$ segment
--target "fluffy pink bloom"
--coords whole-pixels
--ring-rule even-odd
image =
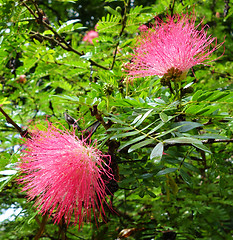
[[[59,223],[63,217],[68,225],[71,221],[74,225],[79,224],[79,228],[84,220],[90,220],[92,210],[94,214],[98,211],[98,215],[104,216],[105,212],[103,206],[104,201],[109,206],[106,202],[107,190],[106,183],[113,178],[109,168],[110,156],[103,155],[100,151],[77,138],[74,133],[71,134],[66,131],[59,130],[49,123],[48,128],[43,131],[39,130],[34,134],[32,138],[25,141],[26,148],[19,164],[20,170],[23,174],[19,181],[23,186],[23,190],[27,193],[29,200],[36,200],[35,205],[39,211],[43,214],[47,213],[52,216],[55,223]],[[103,159],[107,160],[108,165]]]
[[[95,30],[90,30],[90,31],[86,33],[87,34],[83,37],[83,41],[88,42],[92,44],[93,44],[93,39],[98,37],[98,32],[94,31]]]
[[[164,22],[157,18],[155,25],[146,32],[141,32],[141,34],[138,38],[138,44],[134,51],[133,57],[129,66],[127,69],[129,75],[133,77],[142,77],[156,75],[161,76],[168,72],[169,69],[173,68],[178,69],[183,72],[187,72],[192,67],[198,64],[203,64],[217,48],[223,44],[216,45],[210,50],[210,46],[212,42],[216,41],[216,38],[212,38],[211,36],[207,36],[206,26],[202,26],[201,30],[197,30],[200,24],[195,27],[195,18],[189,19],[189,15],[181,16],[177,15],[173,17],[168,17],[168,21]]]

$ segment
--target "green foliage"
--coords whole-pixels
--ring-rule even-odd
[[[40,127],[46,125],[46,119],[61,127],[69,128],[64,116],[66,111],[78,121],[79,126],[83,130],[91,126],[99,118],[93,113],[96,106],[103,120],[91,138],[103,152],[114,152],[112,158],[117,167],[114,172],[119,188],[111,197],[114,211],[107,211],[106,222],[99,220],[99,227],[95,227],[95,218],[90,224],[86,223],[79,232],[77,227],[70,226],[66,232],[49,219],[40,239],[64,239],[64,233],[70,239],[179,239],[231,240],[233,235],[233,214],[232,197],[233,193],[232,154],[233,129],[232,112],[233,103],[232,28],[232,5],[225,17],[223,12],[226,7],[224,1],[169,1],[116,1],[110,0],[80,1],[17,1],[1,0],[0,4],[1,8],[0,35],[0,108],[23,130],[33,130],[35,124]],[[171,93],[168,87],[160,85],[160,77],[154,76],[130,80],[124,68],[131,58],[132,50],[140,33],[139,26],[143,24],[149,25],[154,23],[154,17],[158,15],[162,20],[168,13],[179,14],[195,12],[198,22],[202,19],[203,23],[209,26],[208,33],[217,38],[219,43],[226,41],[213,56],[214,62],[209,62],[210,66],[196,66],[188,72],[187,79],[180,84],[180,96]],[[10,121],[1,111],[0,116],[0,197],[1,214],[7,209],[20,209],[20,213],[12,220],[8,219],[1,222],[0,239],[32,239],[37,235],[44,219],[33,206],[33,202],[27,202],[25,194],[21,192],[17,182],[18,174],[17,164],[20,160],[21,151],[24,147],[22,138]],[[93,40],[93,44],[83,41],[84,34],[96,27],[99,37]],[[190,86],[194,89],[193,93],[186,91]],[[82,130],[76,134],[82,138]]]

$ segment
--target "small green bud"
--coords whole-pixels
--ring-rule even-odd
[[[112,84],[106,84],[103,89],[104,93],[108,96],[112,94],[114,90],[114,88]]]

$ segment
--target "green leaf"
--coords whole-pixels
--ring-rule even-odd
[[[127,125],[128,127],[128,124],[127,123],[123,121],[118,118],[112,117],[105,117],[105,119],[108,119],[112,121],[113,122],[115,122],[122,125]],[[132,128],[131,127],[131,129],[132,129]]]
[[[204,134],[202,135],[193,135],[192,137],[196,138],[205,139],[230,139],[226,137],[218,134]]]
[[[43,35],[53,35],[54,33],[50,30],[45,30],[43,33]]]
[[[146,174],[141,174],[143,175],[139,176],[139,178],[144,179],[148,179],[154,176],[154,174],[152,173],[144,173]]]
[[[194,138],[188,137],[179,137],[175,138],[172,138],[164,140],[164,143],[172,144],[179,143],[196,144],[201,144],[203,143],[199,140]]]
[[[186,172],[182,169],[180,169],[180,174],[183,179],[188,185],[192,186],[193,184],[191,178],[187,172]]]
[[[119,32],[121,28],[120,29],[120,25],[121,17],[118,15],[113,15],[107,14],[106,16],[102,17],[101,21],[98,22],[97,28],[98,32],[112,33],[113,34],[117,35]]]
[[[145,196],[145,190],[144,189],[140,191],[138,195],[142,198]]]
[[[151,191],[147,189],[146,188],[146,193],[153,198],[156,198],[156,195]]]
[[[211,153],[209,154],[213,153],[205,146],[206,145],[200,144],[193,143],[192,145],[197,148],[206,152]]]
[[[150,158],[152,160],[156,163],[159,163],[161,159],[163,154],[164,146],[162,142],[161,142],[157,144],[154,148],[151,153]]]
[[[210,105],[206,107],[201,109],[195,113],[200,115],[202,114],[207,115],[209,115],[219,109],[219,106],[216,106]]]
[[[122,133],[115,135],[110,138],[112,140],[113,139],[127,137],[139,134],[141,132],[137,131],[132,131],[130,132]]]
[[[217,91],[212,95],[214,96],[211,96],[208,100],[212,102],[217,101],[218,101],[223,98],[227,96],[229,94],[226,92],[217,92]]]
[[[168,120],[168,116],[163,112],[162,112],[159,114],[161,119],[165,124]]]
[[[198,98],[203,92],[203,90],[199,90],[195,92],[192,98],[192,101],[196,101]]]
[[[4,187],[14,179],[17,175],[17,172],[16,174],[9,176],[6,180],[6,181],[1,184],[0,189],[0,193],[4,188]]]
[[[135,143],[144,139],[145,137],[146,139],[146,135],[141,135],[143,136],[140,136],[129,141],[125,143],[119,147],[118,151],[120,151],[124,148]]]
[[[139,120],[139,118],[140,120],[143,115],[141,114],[139,115],[135,118],[131,124],[132,125],[136,124]]]
[[[140,119],[135,125],[135,127],[138,127],[149,115],[153,110],[154,109],[151,109],[145,113],[141,119],[140,117]]]
[[[132,130],[132,127],[112,127],[108,129],[108,132],[115,131],[128,131]]]
[[[0,99],[0,105],[10,104],[12,102],[8,101],[8,98],[6,97],[3,98],[2,96]]]
[[[75,96],[71,96],[73,97],[65,95],[61,96],[59,95],[54,95],[52,96],[56,97],[68,100],[76,102],[79,102],[79,98]]]
[[[198,103],[199,102],[207,99],[214,93],[212,92],[208,92],[203,94],[198,98],[197,99]]]
[[[151,144],[156,140],[152,139],[148,139],[146,140],[141,142],[134,145],[129,148],[128,153],[132,152],[137,149],[140,148],[144,147],[145,146]]]
[[[185,162],[183,164],[184,167],[190,170],[199,174],[200,174],[200,170],[196,167],[189,163]]]
[[[113,15],[120,16],[121,18],[121,14],[120,13],[109,6],[104,6],[104,7],[107,11]]]
[[[163,126],[165,124],[162,122],[159,124],[154,128],[152,130],[148,132],[148,136],[149,135],[153,133]]]
[[[40,210],[37,210],[36,212],[32,214],[32,215],[28,221],[28,224],[31,224],[32,221],[35,220],[35,217],[38,213],[39,215]]]
[[[124,179],[119,182],[119,186],[122,187],[127,187],[132,184],[132,183],[136,181],[136,178],[134,176],[130,175],[131,176],[126,176],[128,177]]]
[[[0,182],[2,182],[9,179],[9,176],[5,177],[0,178]]]
[[[204,125],[197,122],[196,122],[183,121],[179,122],[172,124],[172,127],[181,126],[179,129],[179,132],[187,132],[193,129],[204,126]]]
[[[171,129],[161,133],[155,137],[157,137],[157,138],[167,135],[169,133],[173,132],[178,129],[182,127],[182,124],[181,126],[177,126],[177,127]]]
[[[158,176],[159,176],[167,174],[173,172],[174,172],[179,168],[167,168],[165,169],[160,171],[155,175]]]

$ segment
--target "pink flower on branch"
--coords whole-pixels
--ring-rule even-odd
[[[43,214],[47,213],[52,216],[55,223],[59,223],[63,217],[68,225],[71,221],[74,225],[79,224],[79,228],[84,220],[90,221],[92,213],[104,216],[105,214],[103,203],[108,206],[106,199],[108,190],[106,185],[113,177],[109,166],[110,162],[110,156],[103,155],[100,151],[77,138],[74,133],[71,134],[66,131],[59,130],[49,123],[48,128],[43,131],[39,130],[33,135],[32,139],[26,139],[25,144],[26,148],[23,152],[22,160],[19,164],[20,170],[23,174],[19,181],[23,186],[23,190],[27,193],[29,200],[36,200],[35,205],[39,211]],[[104,157],[107,162],[104,161]]]
[[[142,77],[156,75],[162,76],[167,73],[172,68],[177,69],[185,74],[192,67],[199,64],[203,64],[209,59],[211,54],[224,43],[217,45],[216,38],[212,38],[211,36],[207,36],[206,26],[203,26],[200,31],[198,28],[201,23],[195,26],[195,18],[189,19],[190,15],[185,15],[181,16],[177,15],[175,17],[168,17],[167,23],[157,18],[156,24],[146,32],[142,32],[138,39],[137,47],[134,50],[134,54],[132,54],[132,59],[127,68],[128,74],[132,77]],[[214,42],[216,43],[211,50],[210,46]]]
[[[90,42],[88,43],[93,44],[93,39],[98,37],[99,35],[97,34],[99,33],[93,30],[90,30],[90,31],[86,33],[87,34],[83,37],[83,41],[86,42]]]

